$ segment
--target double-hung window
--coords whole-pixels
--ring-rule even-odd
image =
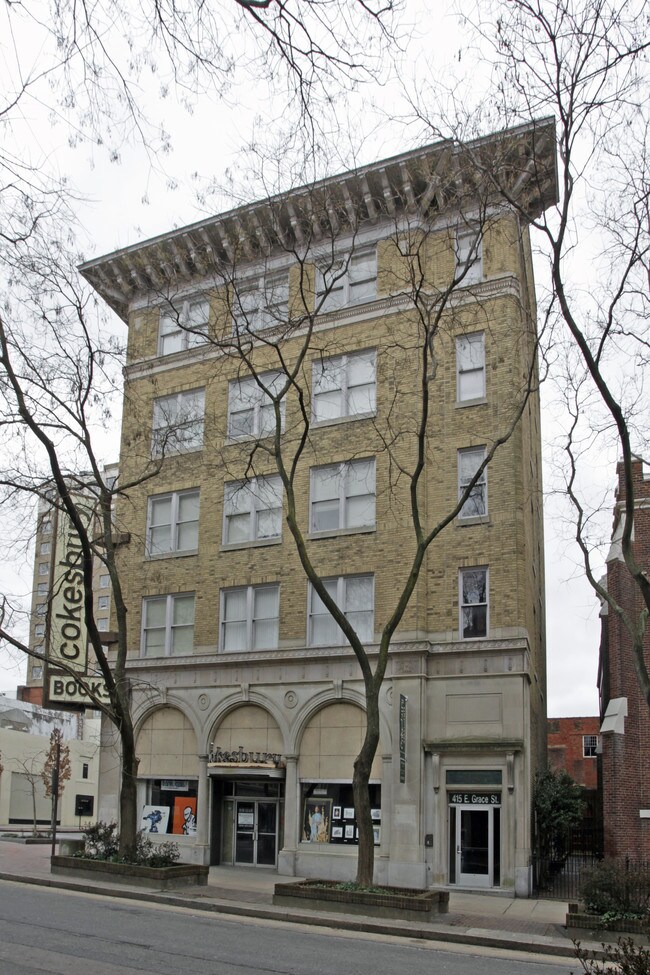
[[[38,575],[41,576],[49,575],[50,567],[49,562],[41,562],[38,566]]]
[[[595,734],[591,735],[582,735],[583,745],[583,758],[592,757],[596,757],[598,753],[599,736]]]
[[[232,301],[233,334],[244,335],[286,324],[288,319],[288,295],[289,291],[288,272],[268,275],[253,285],[243,285],[233,290]]]
[[[360,249],[356,252],[321,263],[317,268],[316,306],[317,312],[324,313],[337,309],[374,300],[377,293],[377,272],[376,247]]]
[[[374,577],[370,575],[351,575],[323,580],[326,590],[342,611],[356,632],[360,640],[367,642],[374,640]],[[310,585],[309,601],[308,644],[312,646],[342,645],[346,642],[342,632],[314,589]]]
[[[147,542],[147,555],[158,555],[197,550],[198,546],[199,502],[199,489],[193,489],[150,497],[148,501]]]
[[[279,475],[269,477],[259,477],[246,481],[227,483],[224,488],[224,517],[223,540],[224,544],[241,544],[254,541],[261,541],[280,537],[282,526],[282,483]]]
[[[222,651],[231,651],[275,649],[278,645],[279,621],[279,586],[274,584],[251,586],[222,590],[221,599],[221,638],[220,643]]]
[[[312,468],[311,472],[310,529],[313,533],[375,526],[375,459],[356,460],[343,463]]]
[[[262,438],[272,435],[275,431],[275,412],[272,397],[278,395],[286,380],[281,372],[268,372],[255,377],[232,381],[229,387],[228,412],[228,435],[230,439]],[[280,407],[282,427],[284,424],[284,403],[282,400]]]
[[[457,232],[455,253],[456,261],[456,279],[462,278],[459,283],[463,286],[479,283],[483,278],[482,257],[482,239],[478,231],[469,229]]]
[[[203,344],[207,341],[209,314],[209,300],[200,298],[174,302],[170,301],[166,307],[161,309],[159,335],[158,354],[162,356],[192,348]]]
[[[109,603],[109,596],[98,596],[97,603],[98,609],[100,610],[104,609],[108,609]]]
[[[37,639],[42,639],[45,634],[45,624],[36,624],[34,631],[34,634]]]
[[[195,596],[193,592],[152,597],[146,597],[143,601],[142,642],[141,647],[143,656],[161,656],[192,653],[194,643],[194,630]]]
[[[486,394],[485,371],[485,343],[483,331],[457,337],[456,342],[457,388],[457,398],[459,402],[484,398]]]
[[[370,350],[317,360],[313,365],[312,412],[314,422],[335,420],[343,417],[373,414],[376,408],[376,355],[374,350]]]
[[[42,542],[40,546],[40,555],[49,555],[51,551],[51,542]]]
[[[474,639],[486,637],[488,632],[488,568],[472,568],[460,570],[460,630],[462,639]]]
[[[205,390],[202,388],[175,393],[155,399],[153,407],[153,430],[152,451],[154,458],[166,454],[181,453],[201,449],[203,445]]]
[[[485,459],[485,447],[478,447],[458,450],[458,495],[460,499],[482,463]],[[459,519],[467,519],[485,516],[487,512],[487,468],[485,468],[471,490],[459,514]]]

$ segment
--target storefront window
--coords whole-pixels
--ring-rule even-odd
[[[302,783],[302,815],[301,842],[358,845],[358,828],[354,808],[352,783]],[[376,847],[381,841],[381,785],[371,784],[369,788],[372,820]]]
[[[197,822],[197,781],[185,779],[157,779],[148,781],[147,788],[148,800],[142,811],[140,829],[151,834],[195,835]]]

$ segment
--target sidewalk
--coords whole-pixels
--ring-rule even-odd
[[[0,839],[0,879],[115,897],[135,899],[203,911],[379,934],[386,936],[409,937],[450,943],[502,948],[565,957],[572,956],[573,945],[564,925],[567,903],[532,899],[512,899],[488,894],[451,892],[449,914],[437,916],[432,922],[411,922],[338,914],[324,915],[318,912],[273,906],[272,897],[275,882],[293,879],[263,870],[250,868],[210,867],[208,887],[183,888],[170,892],[155,892],[134,886],[82,879],[64,879],[50,875],[50,846],[32,846]],[[581,938],[584,948],[600,949],[600,941]]]

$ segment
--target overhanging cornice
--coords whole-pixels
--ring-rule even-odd
[[[446,140],[214,216],[81,264],[78,270],[125,322],[130,302],[152,292],[164,295],[186,286],[194,279],[231,277],[235,266],[290,252],[304,252],[384,220],[411,216],[430,220],[446,212],[513,201],[525,216],[532,220],[558,199],[554,119],[547,118],[460,145]]]

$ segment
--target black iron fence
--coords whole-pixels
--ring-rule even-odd
[[[539,848],[533,858],[533,883],[536,896],[564,900],[579,900],[581,878],[584,871],[603,858],[603,829],[584,827],[571,829],[567,834],[547,848]]]

